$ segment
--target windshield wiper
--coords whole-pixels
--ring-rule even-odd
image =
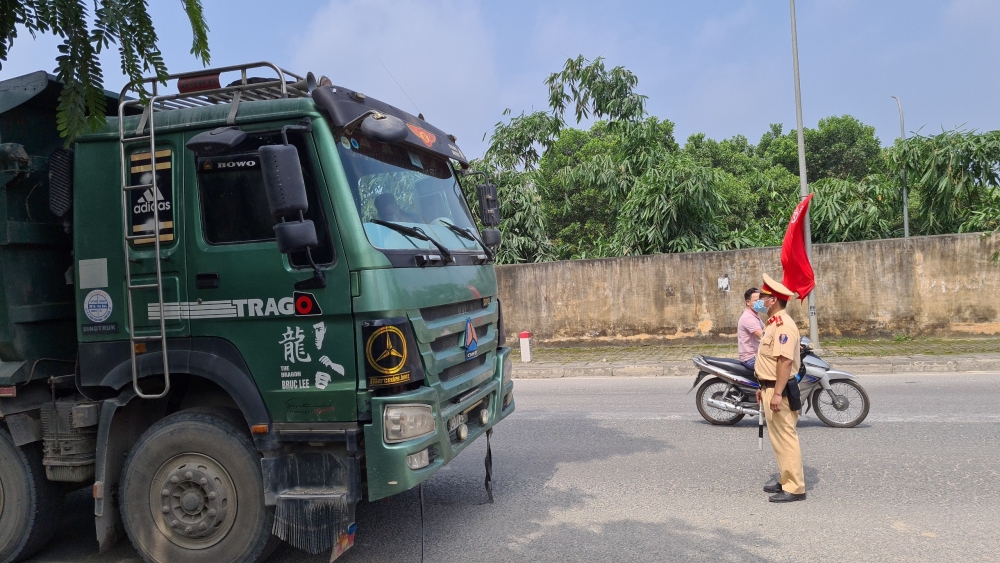
[[[373,219],[371,222],[385,227],[415,239],[430,242],[438,249],[442,256],[445,264],[451,263],[453,260],[450,251],[443,245],[427,234],[420,227],[411,227],[388,221],[377,219]]]
[[[481,246],[489,261],[493,261],[494,257],[492,252],[470,229],[464,228],[458,226],[443,220],[440,221],[450,230],[457,235],[468,240],[478,243]]]

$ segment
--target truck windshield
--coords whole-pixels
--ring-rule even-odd
[[[357,209],[369,240],[374,247],[386,250],[438,250],[432,241],[411,237],[380,222],[418,228],[448,249],[454,251],[483,251],[478,243],[460,234],[451,225],[477,232],[450,162],[431,153],[397,145],[380,143],[356,132],[351,135],[341,132],[337,135],[339,152]]]

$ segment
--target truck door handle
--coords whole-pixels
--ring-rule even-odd
[[[198,273],[196,276],[196,289],[215,289],[219,288],[220,284],[218,273]]]

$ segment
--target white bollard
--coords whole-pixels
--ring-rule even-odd
[[[527,362],[531,362],[531,332],[525,331],[520,333],[520,343],[521,359],[522,363]]]

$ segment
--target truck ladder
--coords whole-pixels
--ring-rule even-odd
[[[122,100],[119,104],[118,120],[121,169],[123,233],[123,244],[125,260],[125,275],[133,389],[138,397],[145,399],[160,399],[170,392],[170,375],[167,348],[163,287],[161,243],[161,225],[159,215],[160,192],[157,183],[155,120],[155,105],[158,92],[157,83],[152,82],[152,96],[146,100]],[[149,190],[153,197],[153,246],[155,254],[156,283],[135,284],[132,279],[130,241],[149,238],[149,234],[130,234],[129,221],[131,206],[130,193],[136,190]],[[136,344],[160,341],[163,364],[164,388],[160,394],[146,394],[139,388]],[[133,291],[156,290],[159,307],[159,334],[136,337],[133,300]],[[151,179],[149,184],[130,184],[131,163],[125,145],[138,142],[148,142],[149,146]],[[124,125],[126,110],[128,106],[140,106],[143,111],[137,130],[132,134],[126,131]],[[148,133],[144,133],[148,120]]]
[[[247,101],[268,100],[295,97],[308,97],[316,82],[311,73],[304,77],[288,71],[268,62],[246,64],[172,75],[166,77],[165,81],[180,81],[184,79],[217,78],[224,72],[240,72],[241,80],[229,86],[160,95],[158,91],[160,80],[156,78],[144,78],[141,84],[129,84],[120,93],[118,118],[121,170],[123,235],[128,321],[133,387],[138,397],[145,399],[157,399],[166,396],[170,389],[170,378],[165,321],[166,313],[164,306],[159,205],[161,197],[156,178],[156,149],[155,114],[160,112],[226,104],[232,104],[227,121],[230,125],[234,124],[241,98]],[[150,189],[153,196],[153,245],[156,256],[156,283],[133,284],[130,257],[130,241],[149,238],[149,234],[129,234],[130,191]],[[140,390],[136,353],[136,344],[160,341],[163,364],[164,387],[162,393],[147,395]],[[133,291],[153,290],[157,291],[157,300],[159,307],[159,334],[135,336]],[[152,176],[151,184],[130,185],[130,164],[125,145],[148,141]],[[127,108],[138,108],[143,111],[135,132],[125,130],[124,122]],[[278,77],[271,80],[248,80],[248,70],[260,68],[273,70]],[[145,99],[127,99],[126,93],[139,91],[143,84],[150,84],[153,94]]]

